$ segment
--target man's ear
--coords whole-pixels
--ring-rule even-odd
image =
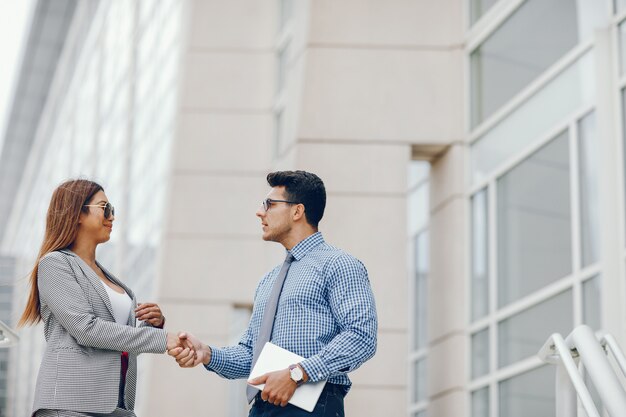
[[[293,220],[296,221],[297,221],[304,217],[305,213],[305,208],[303,204],[298,204],[296,205],[295,206],[295,210],[293,214]]]

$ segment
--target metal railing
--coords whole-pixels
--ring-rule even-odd
[[[19,342],[19,338],[15,332],[7,325],[4,322],[0,321],[0,348],[7,348],[17,344]]]
[[[557,365],[556,382],[556,417],[573,417],[578,415],[578,399],[588,417],[600,417],[601,413],[597,408],[587,387],[579,367],[581,363],[596,389],[602,402],[603,406],[611,417],[626,417],[626,393],[618,378],[617,371],[610,363],[608,353],[612,355],[622,375],[626,377],[626,358],[613,337],[609,334],[597,338],[592,329],[585,325],[577,326],[565,339],[558,332],[550,336],[538,354],[542,361]]]

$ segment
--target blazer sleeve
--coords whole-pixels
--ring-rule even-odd
[[[105,320],[95,315],[67,260],[63,255],[57,252],[52,252],[41,259],[38,266],[38,287],[40,300],[42,305],[47,305],[55,318],[68,333],[73,336],[80,345],[109,350],[124,351],[137,354],[142,353],[164,353],[166,349],[166,330],[149,327],[132,327]]]

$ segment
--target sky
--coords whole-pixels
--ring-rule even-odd
[[[0,0],[0,150],[4,139],[5,129],[17,79],[18,71],[26,40],[27,31],[31,18],[34,0]]]

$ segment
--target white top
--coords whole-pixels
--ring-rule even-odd
[[[109,296],[110,301],[113,309],[113,312],[116,323],[126,325],[128,322],[129,316],[131,312],[132,300],[126,293],[118,293],[103,282],[103,284]]]

